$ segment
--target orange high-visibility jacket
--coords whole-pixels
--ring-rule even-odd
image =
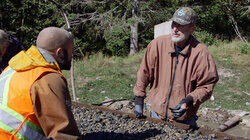
[[[36,48],[37,47],[32,46],[29,50],[25,52],[23,51],[16,56],[10,61],[9,66],[5,70],[0,76],[0,140],[11,139],[20,139],[22,140],[31,139],[35,140],[46,139],[46,137],[43,132],[42,128],[41,128],[33,110],[33,107],[30,95],[30,90],[32,85],[36,80],[42,76],[47,73],[54,72],[61,74],[59,69],[58,64],[52,64],[47,63]]]

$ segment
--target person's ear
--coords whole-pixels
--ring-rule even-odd
[[[195,32],[196,27],[197,26],[193,25],[192,26],[190,29],[191,34],[193,34],[194,30]]]
[[[55,50],[55,54],[56,58],[63,58],[64,57],[64,53],[62,48],[60,47]]]

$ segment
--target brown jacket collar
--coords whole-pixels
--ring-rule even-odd
[[[184,49],[181,51],[181,55],[185,57],[189,55],[190,53],[190,49],[191,47],[195,47],[200,43],[191,35],[189,38],[189,39]],[[171,42],[171,45],[169,51],[170,55],[172,53],[175,53],[174,44],[174,42]]]

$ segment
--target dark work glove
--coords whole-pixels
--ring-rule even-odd
[[[135,97],[135,103],[134,112],[133,112],[135,117],[138,118],[142,118],[143,116],[143,110],[144,98],[142,97]]]
[[[170,109],[172,113],[174,119],[180,118],[186,111],[188,109],[184,108],[181,108],[181,107],[185,102],[187,106],[187,107],[191,106],[193,102],[193,97],[191,96],[187,96],[186,98],[181,100],[179,104],[174,108],[172,109],[171,107]]]
[[[135,105],[134,110],[134,116],[137,118],[142,118],[143,116],[143,105]]]

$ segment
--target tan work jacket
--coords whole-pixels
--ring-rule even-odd
[[[69,139],[77,139],[80,134],[78,129],[70,107],[71,102],[69,93],[66,81],[64,79],[60,74],[56,73],[50,73],[43,76],[35,82],[34,83],[31,88],[31,98],[33,105],[33,109],[40,124],[44,132],[44,133],[47,137],[51,137],[55,139],[62,139],[60,140]]]
[[[218,76],[215,64],[213,59],[208,50],[206,46],[200,43],[192,36],[190,36],[189,42],[182,51],[182,55],[178,55],[178,61],[172,94],[171,93],[169,104],[169,108],[173,108],[183,99],[188,95],[192,96],[194,100],[193,105],[190,106],[185,114],[177,120],[187,120],[193,117],[196,113],[201,103],[209,99],[212,93],[214,86],[218,80]],[[147,48],[139,70],[137,74],[137,80],[136,84],[134,88],[134,96],[146,97],[146,87],[150,84],[151,87],[149,93],[149,101],[153,110],[163,119],[165,118],[166,107],[172,79],[173,78],[174,68],[176,60],[176,56],[171,56],[171,52],[175,52],[174,44],[171,40],[171,35],[166,35],[157,38],[151,41]],[[171,112],[168,108],[168,112],[167,114],[168,118],[172,118]]]
[[[77,139],[80,134],[73,116],[70,106],[71,102],[66,80],[60,71],[59,65],[51,55],[45,50],[32,46],[26,51],[21,51],[9,61],[9,67],[15,71],[14,76],[16,75],[15,79],[10,84],[6,84],[11,88],[10,92],[18,95],[12,97],[14,98],[9,98],[9,103],[13,103],[12,108],[16,109],[16,112],[21,114],[29,119],[35,124],[41,128],[44,134],[48,138],[52,138],[56,140]],[[29,136],[35,132],[30,129],[20,129],[18,128],[16,132],[23,132],[24,137]],[[14,125],[15,119],[8,125]],[[18,101],[18,107],[13,101]],[[22,128],[26,126],[21,123],[20,126]],[[28,121],[24,119],[23,122]],[[32,137],[31,139],[37,139]],[[25,114],[30,113],[27,115]]]

